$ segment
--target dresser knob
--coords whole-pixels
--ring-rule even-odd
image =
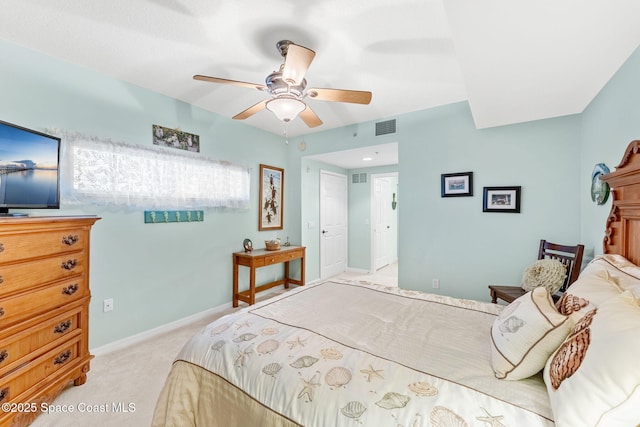
[[[1,363],[8,358],[8,354],[7,350],[2,350],[0,353],[0,363]]]
[[[54,364],[58,365],[59,364],[63,364],[67,361],[68,361],[71,356],[71,350],[67,350],[54,359]]]
[[[4,281],[4,280],[3,276],[0,276],[0,283],[1,285]]]
[[[77,235],[67,235],[69,236],[64,236],[62,239],[62,243],[68,246],[71,246],[75,244],[79,241],[79,236]]]
[[[0,308],[0,317],[2,317],[5,313],[3,308],[1,306]]]
[[[66,321],[62,322],[54,328],[54,333],[61,334],[65,333],[70,328],[72,323],[70,319]]]
[[[0,243],[0,252],[3,252],[4,251],[4,247],[3,243]]]
[[[61,264],[61,268],[62,268],[66,270],[71,270],[77,266],[77,260],[75,259],[73,260],[68,260],[64,262]]]
[[[9,387],[3,388],[5,389],[0,390],[0,402],[3,402],[5,399],[9,394]]]
[[[78,291],[79,288],[77,284],[73,284],[66,287],[65,286],[62,290],[62,293],[66,295],[71,295]]]

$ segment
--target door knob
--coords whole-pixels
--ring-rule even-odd
[[[328,232],[329,231],[323,230],[322,229],[322,234],[324,234]]]

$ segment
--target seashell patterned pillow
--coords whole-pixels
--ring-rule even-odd
[[[517,380],[527,378],[541,371],[550,355],[559,347],[570,332],[573,322],[571,318],[558,312],[546,288],[542,287],[536,287],[507,306],[493,323],[491,331],[491,363],[496,377],[500,379]]]
[[[587,426],[635,426],[640,424],[640,370],[637,365],[640,353],[640,310],[631,292],[627,291],[608,299],[590,311],[574,326],[566,339],[548,360],[545,366],[543,377],[547,387],[554,416],[555,426],[560,427]]]
[[[552,294],[556,293],[562,286],[566,277],[566,266],[559,261],[554,259],[543,259],[537,261],[525,268],[522,279],[521,287],[526,291],[530,291],[537,287],[543,286]]]
[[[562,295],[555,305],[559,313],[572,318],[574,324],[578,322],[585,315],[596,307],[596,306],[586,299],[572,294],[570,289]]]

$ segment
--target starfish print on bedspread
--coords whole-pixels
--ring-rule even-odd
[[[319,378],[319,372],[316,372],[311,379],[307,380],[301,377],[301,382],[303,383],[303,387],[302,391],[297,395],[298,399],[306,395],[309,403],[313,400],[314,392],[315,388],[319,387],[322,384],[318,382]]]
[[[372,367],[372,365],[369,365],[369,369],[360,370],[361,373],[365,374],[367,378],[366,382],[371,382],[371,380],[376,378],[383,379],[385,378],[380,373],[384,371],[382,370],[377,370]]]
[[[243,367],[245,362],[249,355],[254,352],[251,349],[251,345],[250,345],[244,349],[245,350],[239,349],[236,355],[236,357],[234,361],[234,365],[237,367]]]
[[[235,324],[236,328],[236,329],[240,329],[244,327],[248,327],[252,325],[251,324],[248,319],[247,321],[246,319],[244,320]]]
[[[481,409],[485,412],[486,416],[482,416],[476,417],[476,419],[485,423],[492,427],[507,427],[500,421],[505,417],[503,416],[492,416],[486,409],[482,408]]]
[[[295,337],[297,338],[291,341],[287,341],[288,346],[289,344],[289,349],[291,350],[297,347],[305,347],[306,343],[309,340],[307,339],[301,340],[300,337]]]

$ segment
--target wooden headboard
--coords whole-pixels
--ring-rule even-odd
[[[634,140],[629,144],[621,161],[614,172],[601,176],[601,179],[610,185],[613,200],[611,211],[607,220],[603,245],[604,253],[620,254],[636,265],[640,265],[640,140]]]

